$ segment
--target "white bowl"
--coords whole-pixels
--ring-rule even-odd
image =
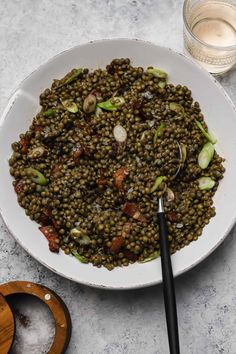
[[[221,182],[214,199],[216,210],[216,215],[204,229],[203,235],[195,242],[184,248],[172,256],[173,271],[175,276],[180,274],[193,267],[205,258],[222,242],[235,222],[236,216],[236,190],[235,186],[236,176],[236,113],[235,108],[228,96],[214,78],[201,68],[184,56],[169,49],[139,40],[119,39],[97,41],[75,47],[58,55],[40,67],[26,79],[22,83],[11,98],[0,121],[0,211],[7,226],[15,238],[28,253],[51,270],[71,280],[91,286],[112,289],[128,289],[149,286],[162,281],[160,259],[144,264],[137,263],[127,267],[119,268],[109,271],[104,268],[97,268],[91,265],[82,264],[72,257],[64,255],[64,253],[54,254],[49,251],[47,242],[38,229],[38,225],[25,216],[24,210],[17,204],[16,195],[12,186],[12,179],[9,174],[8,160],[12,152],[11,143],[17,140],[20,133],[26,131],[30,124],[33,117],[39,109],[39,95],[45,88],[50,87],[53,79],[60,78],[74,67],[87,67],[93,69],[103,67],[114,58],[129,57],[134,65],[146,67],[151,65],[159,67],[168,72],[170,82],[186,85],[191,89],[195,100],[199,101],[207,123],[218,140],[217,149],[226,159],[225,165],[226,169],[224,178]]]

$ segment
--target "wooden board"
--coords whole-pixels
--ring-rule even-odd
[[[4,296],[0,294],[0,353],[2,354],[6,354],[10,351],[14,339],[15,325],[14,317],[10,307],[7,302]]]
[[[15,281],[0,285],[0,293],[3,299],[10,295],[21,294],[25,294],[32,295],[38,298],[44,302],[49,308],[54,318],[55,324],[55,335],[53,343],[48,353],[49,354],[60,354],[65,353],[69,343],[71,335],[71,320],[69,312],[65,304],[61,298],[54,292],[48,288],[41,285],[30,282],[22,281]],[[6,342],[10,341],[10,332],[11,333],[10,329],[4,333],[9,333],[6,337]],[[3,354],[8,353],[8,351],[2,351],[0,345],[0,353]],[[14,330],[14,326],[13,329],[12,340],[13,342]],[[9,327],[6,321],[5,328]],[[14,318],[13,323],[14,325]]]

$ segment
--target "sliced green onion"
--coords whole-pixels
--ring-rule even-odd
[[[206,169],[211,161],[214,155],[215,149],[214,150],[214,145],[211,143],[209,142],[205,144],[202,149],[198,156],[198,162],[199,166],[203,169]]]
[[[215,181],[209,177],[202,177],[198,179],[199,187],[200,190],[208,190],[212,189],[215,185]]]
[[[140,262],[140,263],[144,263],[149,262],[159,257],[160,257],[160,252],[158,251],[154,252],[153,254],[141,261]]]
[[[72,101],[68,99],[69,100],[65,100],[61,101],[62,104],[64,108],[68,111],[72,113],[76,113],[78,112],[78,108],[75,102]]]
[[[164,89],[166,85],[166,81],[160,81],[158,84],[159,87],[163,89]]]
[[[177,103],[173,102],[172,101],[169,105],[170,110],[173,111],[178,114],[183,113],[184,113],[184,109],[183,106]]]
[[[51,117],[55,116],[56,112],[54,109],[50,108],[46,111],[44,113],[43,111],[43,116],[46,117]]]
[[[158,176],[156,179],[154,184],[153,187],[152,187],[150,192],[152,193],[157,190],[162,183],[166,178],[165,176]]]
[[[86,235],[86,233],[82,230],[75,228],[73,228],[70,232],[70,234],[73,238],[75,241],[76,242],[80,244],[81,245],[88,245],[91,241],[88,235]]]
[[[88,259],[85,257],[76,252],[72,252],[73,256],[82,263],[88,263]]]
[[[168,75],[167,74],[167,73],[157,68],[149,68],[148,67],[147,72],[158,78],[164,78],[166,79]]]
[[[112,98],[106,101],[98,103],[97,106],[105,110],[112,111],[116,110],[120,107],[125,103],[125,101],[123,97],[112,97]]]
[[[205,130],[202,125],[198,120],[195,120],[197,126],[205,137],[207,138],[207,140],[213,144],[215,144],[217,141],[215,137],[214,137]]]
[[[43,186],[48,184],[48,181],[42,173],[37,170],[33,168],[30,167],[26,169],[26,173],[29,178],[35,183],[40,185]]]
[[[160,125],[156,130],[154,135],[153,142],[155,144],[157,140],[158,137],[161,133],[165,127],[165,125],[162,121],[160,124]]]
[[[64,79],[61,79],[62,82],[56,87],[59,88],[65,85],[69,84],[79,77],[82,72],[83,74],[83,69],[81,68],[77,68],[79,69],[73,70],[74,71],[70,74],[72,75],[69,77],[63,82]]]
[[[78,68],[65,82],[65,84],[69,84],[73,81],[79,76],[80,76],[80,75],[83,71],[83,69],[82,68]]]
[[[183,165],[186,160],[187,156],[187,148],[185,144],[181,143],[180,142],[180,146],[182,154],[182,159],[181,164]]]

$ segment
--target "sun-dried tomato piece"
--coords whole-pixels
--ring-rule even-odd
[[[128,250],[124,250],[123,252],[125,257],[130,260],[134,262],[136,261],[138,257],[137,256],[137,255],[132,252]]]
[[[51,208],[48,206],[44,207],[41,213],[40,218],[39,220],[42,225],[45,226],[50,225],[52,222],[52,212]]]
[[[57,220],[53,218],[52,219],[52,223],[56,230],[60,229],[60,226]]]
[[[100,186],[105,186],[107,184],[107,180],[103,177],[102,177],[97,180],[97,184]]]
[[[20,180],[19,181],[18,180],[14,186],[14,189],[17,194],[24,192],[23,191],[23,182],[24,181]]]
[[[115,186],[118,190],[123,192],[123,188],[122,184],[125,178],[128,174],[129,171],[128,170],[126,167],[121,167],[113,174],[114,182]]]
[[[22,154],[26,154],[28,150],[28,148],[30,141],[29,137],[25,136],[20,139],[21,150]]]
[[[60,176],[61,172],[61,166],[62,168],[61,164],[57,163],[59,164],[55,164],[52,166],[51,173],[50,171],[51,176],[56,177],[56,178]]]
[[[52,226],[41,226],[43,227],[39,227],[39,229],[44,235],[47,238],[49,246],[50,251],[53,252],[58,253],[59,251],[59,238],[57,233],[54,227]]]
[[[39,221],[43,226],[48,226],[53,225],[56,230],[60,229],[60,226],[57,220],[53,218],[52,213],[52,208],[49,206],[45,206],[47,207],[44,207],[41,213]]]
[[[143,101],[141,100],[135,100],[134,102],[133,100],[132,107],[133,109],[139,111],[141,111],[143,107]]]
[[[105,176],[104,169],[100,169],[99,172],[98,180],[97,181],[97,185],[101,187],[103,187],[108,184],[108,181]]]
[[[127,215],[132,217],[137,220],[141,222],[147,222],[147,220],[145,216],[141,213],[137,204],[135,203],[126,202],[123,207],[123,212]]]
[[[173,211],[169,211],[168,213],[167,211],[167,219],[172,222],[176,222],[178,221],[178,217],[177,213]]]
[[[124,238],[121,236],[116,236],[118,237],[114,237],[111,242],[110,252],[114,253],[118,253],[119,252],[121,248],[124,243]]]
[[[76,163],[77,164],[78,164],[81,157],[84,153],[85,151],[83,147],[79,144],[77,144],[73,150],[73,158]]]
[[[42,132],[44,130],[43,126],[37,125],[34,126],[34,131],[35,133],[40,132]]]
[[[119,236],[114,237],[112,240],[110,250],[113,253],[118,253],[123,245],[126,237],[128,236],[132,227],[132,223],[130,222],[126,222],[123,226],[121,231],[121,235]]]

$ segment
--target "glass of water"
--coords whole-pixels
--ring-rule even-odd
[[[184,46],[186,51],[207,70],[214,75],[222,74],[232,68],[236,62],[236,0],[185,0],[183,8],[184,30]]]

